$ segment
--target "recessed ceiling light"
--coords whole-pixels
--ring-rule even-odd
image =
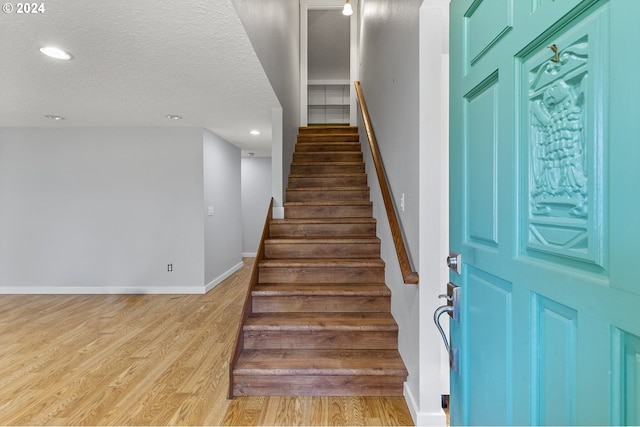
[[[47,115],[43,116],[45,117],[52,120],[58,121],[65,120],[65,118],[61,116],[53,115]]]
[[[251,130],[249,133],[252,135],[259,135],[261,134],[260,131],[256,130]]]
[[[71,54],[60,49],[55,47],[49,46],[44,47],[40,48],[40,52],[50,57],[57,59],[65,60],[69,60],[73,57],[72,56]]]
[[[167,117],[165,118],[172,120],[178,120],[182,119],[182,116],[170,114],[165,116]]]

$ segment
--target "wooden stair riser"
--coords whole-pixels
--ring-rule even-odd
[[[367,186],[367,178],[366,174],[343,174],[341,175],[317,175],[313,176],[305,175],[289,175],[288,187],[292,188],[302,188],[325,187],[342,187],[363,186]]]
[[[353,174],[364,173],[365,170],[365,166],[363,162],[326,162],[324,163],[292,163],[291,168],[291,174],[306,175],[319,174],[323,175],[328,174]]]
[[[255,350],[245,349],[234,370],[234,390],[239,394],[287,395],[396,395],[402,391],[407,372],[397,350],[380,349],[376,350],[348,349],[337,350],[317,349],[312,350],[298,349]]]
[[[311,152],[315,153],[322,152],[353,152],[362,153],[362,150],[360,142],[335,142],[322,143],[312,142],[298,142],[295,146],[295,153],[304,153]]]
[[[285,220],[277,222],[272,222],[270,228],[270,237],[274,238],[277,237],[342,237],[364,237],[376,235],[376,221],[362,222],[349,222],[337,223],[330,222],[322,223],[315,219],[308,219],[306,223],[304,218],[296,220]]]
[[[234,377],[234,396],[262,396],[266,395],[281,396],[403,396],[403,386],[406,376],[371,376],[349,375],[326,375],[322,376],[308,375],[236,375]]]
[[[340,313],[351,312],[390,312],[390,297],[380,296],[266,296],[254,296],[252,298],[253,313],[280,312],[297,312],[301,313],[314,312]]]
[[[324,134],[322,135],[331,134],[358,134],[358,126],[324,126],[320,127],[316,126],[306,126],[299,128],[299,135],[318,134]]]
[[[349,332],[337,331],[296,331],[292,333],[285,331],[244,331],[244,344],[246,349],[367,349],[371,350],[388,349],[396,349],[398,345],[397,338],[397,332],[369,332],[353,331]]]
[[[315,241],[310,239],[270,239],[265,242],[265,257],[268,259],[281,258],[372,258],[380,255],[380,242],[377,238],[369,239],[348,239],[319,240]]]
[[[384,283],[385,277],[384,267],[277,267],[273,267],[261,265],[259,268],[259,277],[260,283],[298,283],[302,284],[307,283]]]
[[[290,188],[286,190],[286,200],[292,202],[299,202],[306,201],[310,202],[323,201],[347,201],[351,200],[364,201],[370,200],[370,191],[368,187],[364,187],[361,189],[340,189],[340,188],[333,190],[329,189],[297,188]]]
[[[335,152],[295,152],[293,155],[293,162],[296,163],[331,162],[363,162],[363,153],[360,151],[337,151]]]
[[[372,217],[373,210],[371,204],[333,204],[329,205],[325,204],[321,205],[292,205],[285,202],[285,218],[334,218],[338,217],[345,218],[367,218]]]
[[[330,134],[319,134],[298,134],[297,141],[302,143],[303,142],[314,142],[318,143],[331,142],[359,142],[359,135],[356,133]]]

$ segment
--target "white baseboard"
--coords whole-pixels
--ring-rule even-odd
[[[403,391],[404,397],[415,425],[420,425],[416,422],[419,410],[419,406],[415,399],[415,398],[407,382],[405,381]]]
[[[257,254],[256,252],[245,252],[247,253],[242,253],[242,257],[245,258],[254,258],[258,255]]]
[[[445,427],[447,426],[446,419],[446,415],[443,410],[439,410],[441,411],[431,413],[425,412],[419,413],[417,419],[416,425],[421,426],[432,426]]]
[[[428,412],[420,412],[419,404],[416,400],[412,391],[408,386],[406,381],[404,384],[404,397],[415,425],[418,426],[437,426],[446,427],[446,415],[442,409],[438,411],[430,413]]]
[[[165,287],[154,286],[134,287],[109,286],[91,287],[57,286],[26,286],[22,287],[14,286],[0,286],[0,294],[10,295],[81,295],[105,295],[128,294],[205,294],[238,270],[243,266],[243,262],[241,261],[205,286],[197,286],[177,287],[173,286]]]
[[[204,293],[208,292],[220,283],[237,271],[243,266],[243,262],[241,260],[240,262],[209,283],[205,286]]]
[[[178,287],[122,287],[112,286],[90,287],[82,287],[64,286],[60,287],[52,286],[33,286],[17,287],[5,286],[0,288],[0,294],[27,295],[91,295],[141,294],[205,294],[204,286]]]

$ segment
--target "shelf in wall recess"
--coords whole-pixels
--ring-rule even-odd
[[[308,83],[308,123],[325,123],[348,124],[350,120],[350,82],[347,80],[310,80]]]
[[[347,79],[312,79],[307,81],[308,86],[323,85],[344,85],[349,86],[351,82]]]
[[[333,106],[347,106],[347,107],[351,104],[347,103],[309,103],[308,106],[311,107]]]

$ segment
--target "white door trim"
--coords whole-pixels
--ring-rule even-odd
[[[308,80],[308,51],[307,47],[308,35],[308,10],[329,10],[342,9],[345,0],[300,0],[300,126],[308,126],[308,94],[307,90]],[[354,12],[350,17],[350,125],[357,126],[357,101],[353,82],[358,79],[358,11],[358,0],[350,0]]]

